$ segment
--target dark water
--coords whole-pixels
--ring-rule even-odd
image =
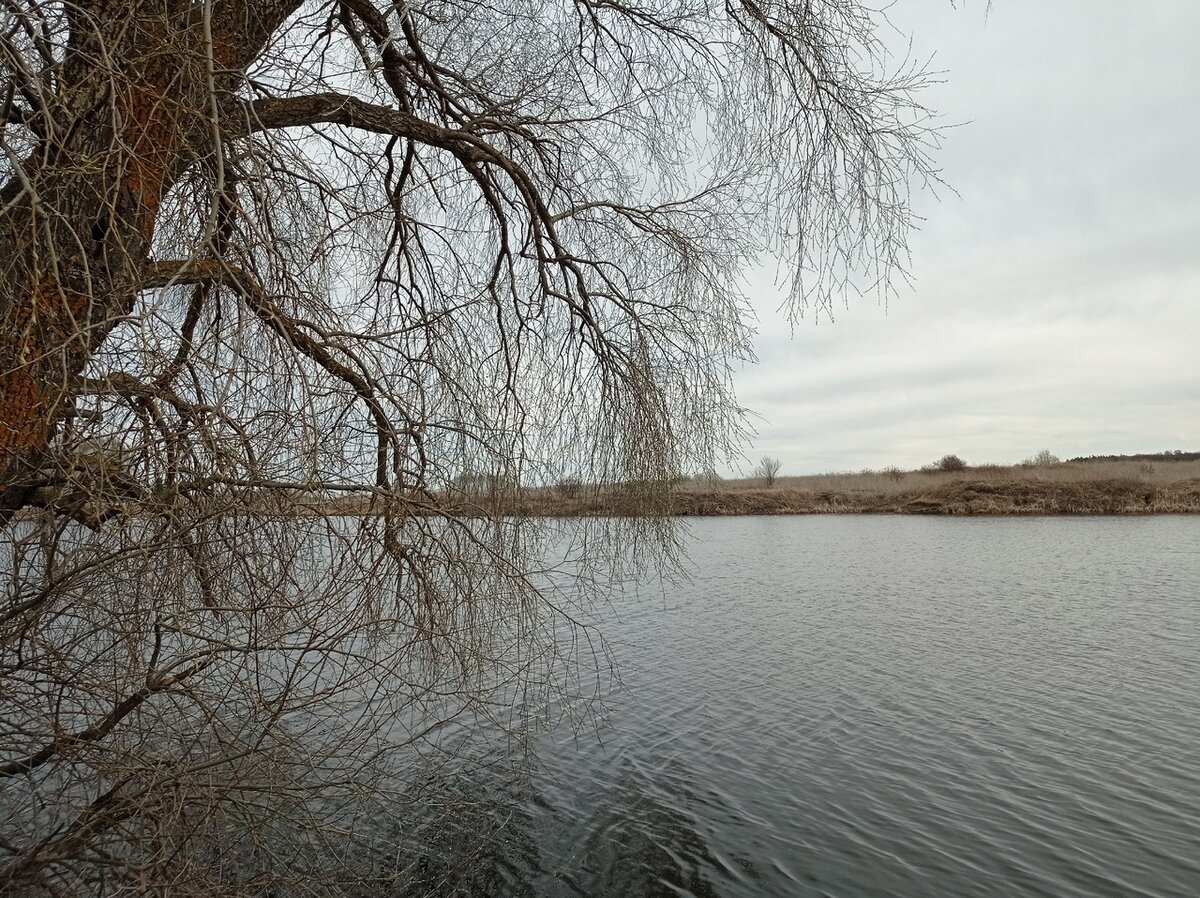
[[[444,893],[535,896],[1200,896],[1200,518],[1002,520],[871,517],[700,519],[691,528],[694,581],[619,598],[602,618],[626,687],[608,699],[609,724],[597,734],[560,729],[537,745],[543,769],[517,792],[479,799],[478,815],[499,823],[472,845],[471,860],[445,878]]]

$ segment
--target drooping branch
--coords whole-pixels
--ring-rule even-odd
[[[535,255],[540,288],[546,296],[562,300],[577,318],[593,352],[601,359],[613,351],[592,309],[591,272],[616,298],[623,294],[603,272],[608,263],[579,256],[560,235],[559,225],[565,214],[551,211],[546,192],[558,192],[562,185],[555,184],[547,191],[540,186],[529,169],[500,149],[492,138],[508,137],[536,147],[539,141],[521,125],[462,128],[442,126],[401,110],[363,101],[348,94],[326,92],[296,97],[260,99],[242,104],[236,126],[249,133],[330,124],[402,139],[450,153],[477,185],[502,236],[507,234],[509,224],[504,205],[484,171],[485,167],[497,168],[508,178],[526,212],[532,251]],[[561,290],[551,283],[551,272],[556,270],[566,285]],[[623,209],[614,201],[606,198],[592,206]]]
[[[147,266],[142,283],[143,290],[179,285],[207,283],[224,285],[234,290],[263,324],[285,342],[316,363],[330,375],[347,385],[366,406],[373,420],[377,439],[376,485],[382,487],[389,485],[393,457],[398,461],[402,451],[397,439],[410,440],[418,455],[418,468],[423,469],[426,463],[423,438],[416,421],[398,425],[385,408],[380,392],[367,373],[359,373],[366,368],[344,347],[339,350],[358,364],[359,372],[338,360],[329,345],[328,335],[313,336],[311,331],[318,330],[314,323],[301,321],[285,314],[271,298],[253,275],[222,260],[193,259],[177,261],[156,261]]]

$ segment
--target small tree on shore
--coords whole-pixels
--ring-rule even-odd
[[[1056,465],[1061,463],[1060,458],[1052,453],[1047,449],[1042,449],[1037,453],[1024,461],[1022,464],[1026,466],[1044,467]]]
[[[781,467],[781,461],[777,458],[764,455],[760,460],[752,474],[753,477],[761,481],[764,486],[771,487],[775,484]]]

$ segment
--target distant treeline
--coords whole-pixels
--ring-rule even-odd
[[[1070,458],[1070,462],[1101,462],[1124,461],[1191,461],[1200,460],[1200,451],[1194,452],[1186,452],[1182,450],[1170,450],[1165,452],[1155,453],[1142,453],[1126,455],[1101,455]]]

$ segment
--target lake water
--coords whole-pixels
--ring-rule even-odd
[[[536,744],[541,769],[520,787],[478,782],[471,811],[445,829],[429,859],[445,894],[536,896],[1182,896],[1200,896],[1200,517],[981,519],[847,517],[697,519],[688,538],[695,578],[618,597],[600,617],[625,685],[607,698],[608,723],[597,732],[559,729]]]

